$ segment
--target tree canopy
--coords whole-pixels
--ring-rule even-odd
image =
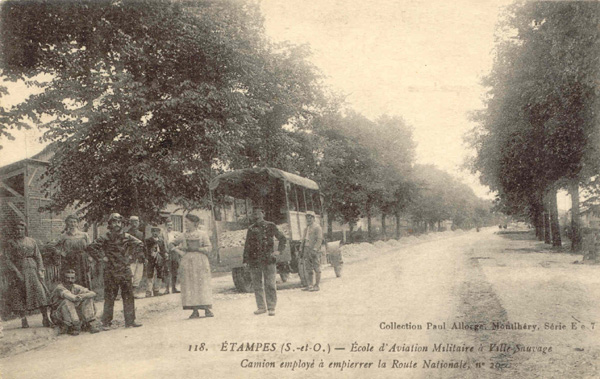
[[[158,221],[165,204],[175,202],[186,208],[207,206],[208,181],[219,172],[238,168],[272,166],[317,180],[325,196],[329,219],[352,224],[362,217],[391,216],[398,218],[413,209],[416,215],[429,223],[449,219],[467,227],[474,225],[473,198],[459,184],[449,189],[450,176],[436,170],[426,189],[414,174],[415,146],[411,127],[401,117],[384,115],[374,120],[346,108],[339,98],[328,94],[321,82],[321,74],[309,61],[309,47],[268,41],[257,2],[250,0],[196,1],[159,0],[95,0],[65,1],[38,0],[32,1],[7,1],[0,3],[0,76],[6,80],[20,80],[43,89],[11,109],[0,109],[0,135],[37,123],[55,152],[46,175],[47,192],[53,201],[49,210],[60,211],[73,204],[90,223],[100,221],[109,213],[137,214],[147,221]],[[421,208],[412,206],[422,198]]]
[[[500,25],[495,62],[492,70],[482,83],[489,88],[485,109],[476,113],[473,118],[478,124],[469,137],[470,144],[478,151],[472,166],[474,172],[480,172],[482,182],[498,192],[498,198],[503,208],[510,212],[529,216],[537,228],[541,227],[540,216],[545,207],[552,216],[554,241],[560,244],[556,205],[557,188],[577,186],[598,173],[600,158],[598,147],[600,131],[598,119],[600,64],[600,5],[596,2],[518,2],[508,9],[505,19]]]
[[[56,153],[47,177],[56,210],[77,201],[89,220],[100,220],[108,209],[139,213],[150,219],[156,218],[160,209],[173,198],[202,199],[214,169],[252,164],[280,163],[283,158],[264,146],[279,146],[287,150],[285,124],[302,127],[300,121],[307,118],[320,97],[317,72],[306,60],[307,52],[299,46],[275,45],[266,40],[258,5],[249,1],[203,1],[135,0],[113,1],[84,0],[76,2],[37,1],[4,2],[1,7],[2,26],[0,44],[3,52],[1,74],[10,79],[38,80],[44,91],[3,114],[7,126],[20,127],[27,119],[44,124],[46,140],[53,141]]]

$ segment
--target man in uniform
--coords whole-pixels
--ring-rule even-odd
[[[143,277],[146,258],[143,250],[140,252],[136,252],[139,254],[130,256],[130,267],[132,274],[132,283],[134,294],[134,296],[140,285]],[[134,215],[129,218],[129,228],[127,231],[128,234],[136,238],[141,241],[144,241],[144,234],[139,230],[140,224],[139,217]]]
[[[263,209],[256,207],[253,211],[252,216],[254,224],[250,226],[247,232],[243,256],[243,263],[249,266],[257,305],[256,315],[262,314],[268,311],[270,316],[274,316],[277,301],[276,284],[276,256],[285,250],[286,238],[278,229],[274,223],[264,220],[264,213]],[[278,239],[278,251],[274,253],[274,237]]]
[[[303,291],[319,291],[320,289],[321,270],[320,266],[321,262],[321,251],[320,251],[323,239],[322,227],[314,221],[316,217],[314,211],[306,211],[306,222],[307,226],[305,230],[304,237],[302,243],[301,249],[305,263],[305,267],[308,275],[307,281],[309,286]],[[313,287],[313,272],[314,271],[315,284]]]
[[[75,284],[76,274],[74,270],[70,269],[64,272],[63,281],[55,287],[51,297],[51,318],[55,325],[61,326],[61,333],[68,333],[71,335],[78,335],[81,330],[89,330],[90,333],[96,333],[100,331],[94,322],[96,315],[94,300],[96,293],[82,286]]]
[[[96,260],[101,260],[105,262],[104,273],[103,277],[104,281],[105,300],[102,318],[102,323],[105,328],[110,327],[113,319],[114,305],[115,299],[120,288],[122,296],[126,327],[138,327],[142,325],[135,322],[135,308],[132,281],[132,273],[129,264],[129,259],[131,255],[137,255],[139,250],[143,250],[143,242],[127,233],[123,233],[123,219],[121,215],[117,213],[112,213],[108,220],[108,226],[109,232],[104,236],[100,237],[87,247],[89,254]]]
[[[145,241],[147,261],[148,261],[147,270],[147,284],[146,297],[157,296],[161,295],[159,291],[160,291],[161,282],[165,279],[166,271],[166,267],[168,260],[168,256],[166,246],[164,241],[161,237],[161,228],[153,226],[151,229],[151,236]]]
[[[165,242],[167,247],[168,257],[166,264],[166,269],[165,273],[166,277],[166,287],[165,294],[169,294],[169,285],[173,293],[181,293],[176,287],[177,280],[180,261],[180,255],[175,252],[175,247],[177,246],[178,236],[178,232],[173,230],[173,222],[169,219],[166,224]]]

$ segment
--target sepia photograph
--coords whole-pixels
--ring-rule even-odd
[[[600,1],[431,0],[0,0],[0,379],[357,378],[600,378]]]

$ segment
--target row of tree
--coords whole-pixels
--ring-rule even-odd
[[[489,205],[478,199],[470,189],[432,166],[415,167],[412,129],[399,117],[380,116],[375,122],[345,109],[342,102],[323,88],[319,71],[308,62],[308,47],[271,43],[265,36],[262,17],[256,4],[250,1],[88,0],[62,2],[40,0],[33,2],[2,2],[0,20],[1,75],[8,80],[24,80],[45,90],[11,109],[0,112],[0,134],[9,134],[9,127],[28,127],[29,121],[42,125],[55,153],[46,176],[47,189],[53,201],[50,210],[59,211],[74,204],[89,222],[101,221],[112,209],[157,221],[166,204],[175,201],[189,208],[207,206],[207,182],[222,170],[269,165],[316,179],[325,194],[329,219],[353,225],[361,217],[366,217],[370,226],[373,217],[381,216],[385,232],[386,217],[395,217],[397,228],[401,217],[410,214],[419,224],[430,227],[450,219],[459,227],[470,227],[490,222]]]
[[[600,85],[600,2],[517,2],[507,9],[505,18],[499,25],[495,62],[491,72],[483,82],[489,88],[485,110],[473,114],[477,126],[468,138],[477,153],[472,163],[472,170],[481,174],[481,181],[498,192],[497,206],[506,213],[527,218],[535,226],[538,237],[556,246],[561,245],[557,205],[557,189],[569,189],[572,201],[572,249],[581,249],[581,236],[579,224],[579,209],[580,187],[590,185],[598,175],[600,166],[600,127],[599,123]]]

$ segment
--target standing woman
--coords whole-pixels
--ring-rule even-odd
[[[203,309],[205,312],[205,317],[212,317],[214,316],[211,310],[212,306],[211,271],[208,256],[211,251],[211,244],[208,235],[204,231],[200,229],[200,220],[198,216],[187,214],[186,218],[193,223],[193,229],[184,234],[185,244],[183,248],[175,248],[174,251],[183,257],[180,263],[182,271],[181,292],[183,309],[192,309],[193,311],[189,318],[191,319],[200,317],[198,310]]]
[[[43,326],[48,327],[53,326],[48,316],[49,294],[43,282],[44,278],[44,267],[39,249],[35,240],[25,236],[25,231],[26,225],[22,220],[14,226],[15,233],[8,242],[6,248],[7,257],[6,262],[8,268],[13,274],[11,290],[9,294],[12,309],[18,313],[21,318],[23,328],[29,328],[28,321],[26,317],[26,313],[36,309],[40,309],[43,319]]]
[[[61,235],[57,243],[57,247],[61,254],[61,270],[63,273],[69,270],[74,270],[76,274],[76,283],[86,288],[91,289],[91,278],[90,259],[85,250],[89,243],[89,239],[87,233],[78,230],[78,226],[79,220],[77,216],[73,215],[69,215],[65,220],[65,230]]]

